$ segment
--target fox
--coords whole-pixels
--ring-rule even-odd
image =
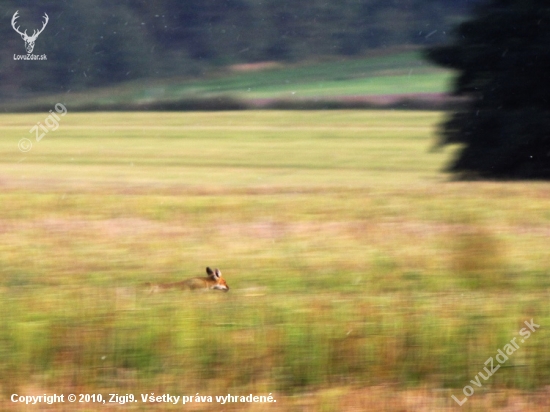
[[[229,287],[222,276],[221,272],[217,267],[213,270],[209,267],[206,268],[207,277],[196,277],[177,282],[160,284],[156,284],[146,283],[145,286],[150,288],[150,293],[154,293],[163,290],[173,289],[188,290],[220,290],[225,292],[229,291]]]

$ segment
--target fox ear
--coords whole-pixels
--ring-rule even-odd
[[[217,268],[215,268],[215,275],[218,279],[219,278],[222,276],[221,271]]]
[[[210,267],[207,267],[206,269],[206,273],[210,276],[214,275],[214,273]]]

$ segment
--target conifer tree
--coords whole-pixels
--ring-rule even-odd
[[[550,179],[550,3],[546,0],[490,0],[477,8],[472,19],[459,25],[455,33],[454,44],[427,49],[427,58],[439,64],[457,70],[453,94],[469,98],[464,109],[453,114],[444,125],[440,144],[460,143],[464,146],[448,169],[460,176],[505,179]]]

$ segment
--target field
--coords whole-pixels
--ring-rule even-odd
[[[249,99],[317,97],[357,95],[377,95],[410,93],[441,93],[447,90],[451,72],[437,67],[422,59],[420,51],[395,51],[384,53],[377,52],[367,57],[320,62],[306,62],[295,64],[267,66],[262,70],[256,70],[254,65],[248,65],[249,69],[244,68],[222,73],[209,79],[198,79],[194,81],[173,82],[170,87],[143,90],[138,98],[158,97],[179,98],[187,96],[207,96],[223,94],[235,96],[244,100]]]
[[[441,170],[457,148],[434,150],[436,128],[444,114],[433,112],[356,111],[175,113],[66,113],[58,127],[37,142],[29,130],[47,114],[0,115],[0,375],[1,409],[27,409],[10,401],[11,395],[76,394],[133,394],[138,402],[118,406],[120,410],[184,410],[417,411],[456,410],[468,384],[473,390],[462,410],[548,411],[550,397],[549,292],[550,183],[540,182],[456,182]],[[147,292],[144,282],[169,282],[203,274],[206,266],[219,267],[232,290],[227,293]],[[214,401],[178,405],[141,403],[141,394],[212,396]],[[515,338],[519,346],[492,376],[475,383],[487,362]],[[215,395],[272,395],[278,403],[216,403]],[[20,138],[29,138],[34,146],[26,154],[17,150]],[[105,406],[81,403],[69,410],[98,410]],[[541,326],[519,334],[531,320]],[[67,410],[67,404],[55,404],[52,410]]]
[[[13,109],[35,111],[37,107],[49,107],[59,101],[71,108],[91,108],[106,107],[119,111],[121,107],[162,103],[186,102],[185,108],[206,101],[215,108],[227,100],[247,106],[262,106],[268,102],[284,102],[288,104],[298,101],[330,101],[369,96],[371,102],[377,96],[385,96],[445,93],[449,88],[452,72],[432,65],[423,59],[419,50],[393,49],[388,51],[376,52],[357,58],[282,64],[272,62],[219,68],[196,77],[172,78],[129,82],[116,86],[82,91],[74,90],[58,95],[30,98],[26,96],[17,102],[0,102],[0,107],[9,111]]]

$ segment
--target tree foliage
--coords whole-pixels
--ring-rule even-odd
[[[428,58],[439,64],[458,70],[454,88],[454,94],[469,97],[469,102],[465,109],[452,115],[445,125],[441,140],[442,144],[460,143],[465,145],[449,169],[464,176],[478,175],[483,177],[512,179],[521,178],[550,178],[550,4],[545,0],[492,0],[478,8],[473,18],[461,24],[457,29],[454,43],[447,46],[431,48],[427,53]]]
[[[339,2],[322,0],[193,0],[123,0],[115,2],[104,0],[4,0],[1,14],[3,23],[0,27],[4,41],[0,47],[0,97],[18,96],[38,92],[61,92],[149,77],[188,75],[199,75],[208,67],[269,60],[296,61],[323,56],[356,55],[368,49],[407,44],[431,44],[443,39],[453,20],[464,14],[468,3],[476,0],[345,0]],[[39,26],[44,11],[51,17],[48,26],[37,41],[34,54],[47,54],[48,61],[25,62],[13,60],[13,54],[25,54],[23,42],[10,26],[11,16],[18,9],[21,25],[30,31]]]

